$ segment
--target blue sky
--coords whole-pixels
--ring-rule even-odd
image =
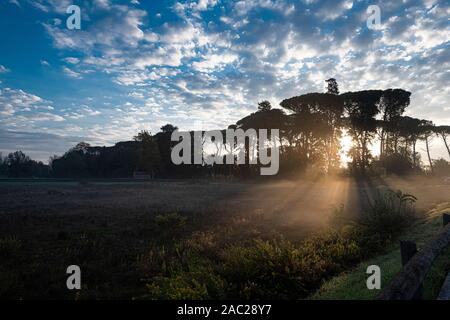
[[[275,107],[284,98],[315,91],[323,92],[326,78],[337,77],[341,92],[369,89],[403,88],[412,92],[412,102],[407,114],[431,120],[438,124],[450,124],[450,106],[449,27],[450,7],[448,1],[426,0],[382,1],[320,0],[273,1],[267,0],[230,1],[220,0],[170,1],[54,0],[0,0],[0,152],[6,153],[20,148],[35,159],[46,160],[53,154],[61,154],[80,140],[101,145],[111,145],[118,141],[131,139],[140,129],[155,131],[164,124],[171,123],[182,129],[209,129],[222,128],[255,110],[258,101],[268,99]],[[81,30],[68,30],[66,26],[66,8],[74,3],[81,8]],[[381,27],[376,31],[366,27],[368,5],[378,5],[381,10]],[[441,143],[436,139],[433,156],[445,155]]]

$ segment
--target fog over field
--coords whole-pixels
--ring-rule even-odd
[[[425,210],[438,204],[449,200],[450,190],[450,183],[440,178],[412,177],[389,177],[385,179],[356,178],[337,176],[320,178],[300,177],[294,180],[280,180],[272,182],[240,182],[200,180],[143,182],[94,182],[84,185],[77,182],[36,182],[6,182],[0,183],[0,199],[2,204],[0,213],[7,214],[25,213],[30,214],[57,214],[64,215],[84,213],[94,216],[120,211],[122,215],[132,212],[144,211],[151,215],[160,212],[209,213],[225,221],[228,217],[264,217],[269,224],[268,228],[276,226],[300,233],[304,230],[317,230],[327,225],[329,216],[333,210],[342,206],[350,218],[364,213],[378,192],[382,192],[387,188],[398,189],[416,196],[418,209]]]

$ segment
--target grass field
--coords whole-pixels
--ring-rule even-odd
[[[255,265],[285,263],[291,264],[296,273],[279,274],[279,281],[287,281],[287,287],[299,279],[314,278],[307,288],[298,287],[298,297],[304,297],[323,281],[357,262],[359,255],[348,251],[353,245],[333,236],[324,237],[314,242],[307,239],[327,231],[330,214],[334,209],[344,204],[344,215],[350,218],[357,216],[364,208],[364,199],[382,182],[360,181],[342,177],[261,182],[187,180],[181,181],[133,181],[129,180],[79,181],[62,180],[40,181],[28,180],[14,181],[0,180],[0,298],[46,299],[133,298],[209,297],[217,291],[217,297],[224,297],[222,290],[227,285],[228,297],[251,297],[268,294],[255,283],[244,283],[237,289],[229,285],[245,273],[250,277],[259,277],[260,284],[267,283],[266,274],[252,274]],[[383,181],[382,183],[418,194],[420,210],[449,199],[450,186],[431,180],[420,182],[401,179]],[[66,267],[74,263],[82,268],[82,290],[74,292],[66,289]],[[215,284],[206,294],[191,283],[192,277]],[[172,294],[172,285],[186,282],[187,288],[179,288]],[[211,268],[221,277],[204,279],[205,275],[213,275]],[[282,289],[277,297],[290,298]],[[365,298],[368,292],[359,294]],[[272,273],[270,268],[264,272]]]

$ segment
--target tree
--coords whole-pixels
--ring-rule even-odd
[[[7,175],[11,177],[25,177],[44,176],[48,176],[48,167],[41,162],[37,162],[31,159],[21,151],[17,151],[9,154],[3,161],[4,170]]]
[[[258,111],[251,114],[237,121],[235,129],[243,129],[244,131],[250,129],[255,129],[258,137],[259,138],[259,129],[279,129],[282,135],[284,131],[287,118],[283,110],[277,108],[273,109],[270,107],[270,103],[267,101],[268,105],[264,108],[259,108],[258,106]],[[246,155],[246,159],[248,160],[250,156],[250,151],[249,149],[250,145],[249,141],[245,141],[245,146],[236,146],[237,148],[244,148]],[[258,138],[256,142],[257,152],[259,152],[259,140]],[[227,147],[231,150],[235,150],[235,146],[229,146]],[[279,140],[280,145],[282,145],[282,138],[280,135]],[[249,165],[245,169],[250,170]],[[257,157],[259,158],[259,153],[257,153]],[[262,104],[260,102],[259,106]]]
[[[382,122],[380,136],[380,157],[382,157],[385,152],[390,153],[397,153],[398,141],[398,133],[399,135],[398,125],[402,115],[407,107],[409,106],[411,93],[402,89],[388,89],[383,92],[378,107],[381,114]]]
[[[137,134],[134,138],[135,141],[139,142],[140,145],[138,159],[138,163],[139,169],[147,172],[154,176],[161,166],[161,159],[157,142],[156,142],[154,137],[146,130],[143,130]]]
[[[432,174],[433,172],[433,162],[430,153],[430,141],[435,131],[435,127],[432,121],[424,120],[422,120],[419,129],[419,131],[421,135],[422,140],[424,140],[426,145],[426,150],[429,162],[430,170]]]
[[[160,128],[161,132],[167,134],[171,134],[176,130],[178,130],[178,127],[174,126],[171,124],[167,124],[165,125]]]
[[[409,150],[407,149],[412,148],[411,153],[412,163],[415,170],[418,166],[418,160],[417,162],[418,154],[416,150],[417,141],[421,138],[422,132],[421,127],[426,124],[426,121],[419,119],[406,116],[402,116],[398,121],[398,129],[399,133],[405,140],[405,150],[408,157]]]
[[[449,155],[450,157],[450,147],[448,141],[447,143],[447,138],[450,134],[450,126],[440,126],[436,127],[436,134],[442,138]]]
[[[339,91],[338,84],[336,80],[337,79],[331,78],[327,80],[325,80],[327,83],[327,93],[337,95],[339,95]]]
[[[303,95],[283,100],[280,105],[284,108],[294,112],[294,114],[289,116],[290,120],[289,141],[297,149],[297,153],[307,162],[314,162],[326,170],[330,170],[333,167],[339,166],[339,141],[341,134],[340,128],[343,111],[343,101],[339,95],[327,93],[310,93]]]
[[[348,120],[348,126],[349,132],[353,139],[354,145],[350,151],[350,155],[352,158],[352,164],[354,168],[363,172],[369,166],[372,156],[368,147],[372,141],[377,127],[377,122],[375,118],[379,111],[378,108],[378,104],[383,93],[383,90],[366,90],[368,91],[350,92],[341,95],[344,100],[344,107]]]
[[[264,101],[258,103],[258,111],[267,111],[271,110],[272,107],[270,102],[268,100],[264,100]]]
[[[167,124],[159,128],[162,130],[155,135],[156,143],[158,144],[158,148],[162,164],[161,169],[161,173],[169,173],[173,172],[177,168],[173,164],[171,160],[171,150],[173,146],[177,143],[171,141],[171,136],[174,131],[179,129],[177,127],[171,124]]]
[[[90,147],[90,144],[85,142],[79,142],[76,146],[71,149],[71,151],[86,153]]]

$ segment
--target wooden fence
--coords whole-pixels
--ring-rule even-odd
[[[423,282],[434,261],[450,243],[450,214],[444,214],[443,219],[444,229],[431,241],[421,250],[417,252],[417,247],[415,243],[408,241],[401,241],[400,244],[403,268],[394,278],[390,283],[376,298],[380,300],[403,300],[422,299]]]

